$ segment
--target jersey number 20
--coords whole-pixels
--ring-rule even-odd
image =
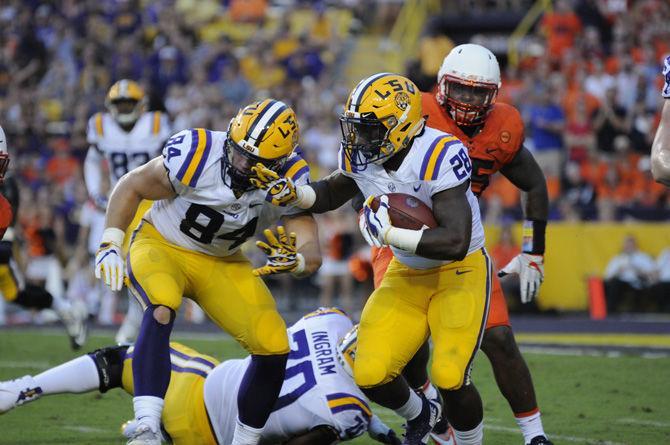
[[[216,234],[220,229],[224,222],[224,215],[209,207],[198,204],[191,204],[186,212],[185,217],[180,224],[180,230],[185,234],[196,241],[205,244],[209,244],[213,241]],[[258,220],[258,217],[254,217],[247,224],[240,228],[224,234],[216,236],[217,239],[233,241],[233,243],[229,246],[229,250],[235,249],[255,233]],[[204,225],[196,220],[202,215],[209,219]]]

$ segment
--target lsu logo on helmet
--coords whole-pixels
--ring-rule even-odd
[[[338,360],[347,374],[353,378],[353,373],[357,342],[358,324],[355,324],[350,330],[339,342],[337,348],[337,356]]]
[[[245,191],[253,188],[249,180],[253,175],[250,169],[258,163],[262,163],[271,170],[278,171],[293,152],[298,143],[299,137],[299,129],[295,112],[288,105],[281,101],[273,99],[267,99],[249,105],[238,112],[229,125],[226,143],[227,158],[223,158],[226,165],[226,176],[231,187],[236,191]]]
[[[137,82],[127,79],[123,79],[116,82],[110,87],[105,100],[105,106],[113,117],[121,126],[134,125],[144,111],[146,104],[145,94],[142,88]]]
[[[422,130],[425,122],[422,113],[421,96],[418,87],[406,77],[391,73],[379,73],[364,79],[353,89],[349,96],[343,113],[340,118],[345,154],[352,166],[363,170],[369,163],[380,164],[409,145],[413,137]]]

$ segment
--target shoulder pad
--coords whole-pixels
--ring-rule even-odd
[[[164,160],[164,164],[172,181],[177,182],[190,187],[196,187],[198,181],[206,163],[212,147],[212,136],[211,131],[201,128],[184,130],[175,134],[167,140],[162,153]]]
[[[445,158],[450,149],[458,145],[462,145],[461,141],[455,136],[446,133],[442,133],[432,141],[425,153],[421,162],[420,174],[420,179],[427,181],[433,181],[438,179],[443,166],[448,167],[449,161],[445,162]]]
[[[87,142],[93,144],[97,142],[101,138],[104,136],[103,113],[98,112],[89,119],[87,131]]]

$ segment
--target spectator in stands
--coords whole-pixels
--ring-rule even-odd
[[[569,162],[565,168],[562,183],[562,188],[563,194],[562,199],[566,204],[576,211],[579,220],[593,220],[597,218],[596,196],[595,187],[583,178],[580,166],[574,162]]]
[[[658,309],[666,312],[670,312],[670,248],[665,248],[659,255],[656,261],[657,271],[658,269],[658,282],[650,288],[650,293],[656,304]]]
[[[546,85],[537,95],[535,103],[528,108],[528,123],[527,127],[533,144],[535,158],[546,175],[555,177],[559,174],[563,160],[563,143],[562,136],[565,123],[565,117],[562,109],[557,103],[556,91]]]
[[[601,104],[601,106],[594,117],[593,124],[596,131],[598,147],[599,151],[606,153],[611,153],[615,150],[614,141],[617,136],[626,136],[629,132],[631,126],[629,116],[626,109],[618,105],[616,88],[612,87],[606,91],[604,99]]]
[[[612,313],[638,310],[646,306],[645,298],[648,294],[647,290],[656,281],[658,276],[656,264],[651,256],[639,250],[635,237],[629,234],[624,241],[622,252],[610,260],[606,269],[604,278],[605,282],[605,289],[608,311]]]
[[[573,46],[576,37],[580,34],[582,27],[580,19],[573,11],[569,0],[557,0],[553,11],[545,14],[541,23],[541,28],[547,39],[548,48],[550,57],[556,60],[561,58],[565,50]]]

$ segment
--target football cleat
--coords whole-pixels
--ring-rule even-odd
[[[530,443],[526,445],[552,445],[554,444],[543,435],[541,435],[535,437],[531,439]]]
[[[455,438],[453,430],[448,424],[446,432],[440,433],[436,433],[434,429],[430,434],[431,438],[436,445],[456,445]]]
[[[85,343],[88,336],[88,320],[89,316],[87,306],[81,301],[73,301],[71,305],[67,309],[59,311],[58,313],[63,323],[70,338],[71,346],[73,350],[79,350]]]
[[[32,376],[27,375],[18,379],[0,382],[0,415],[18,406],[30,402],[39,398],[42,394],[42,390],[37,384]]]
[[[428,400],[423,393],[418,393],[422,400],[422,409],[420,414],[414,419],[407,421],[405,428],[404,439],[402,445],[426,445],[429,439],[430,433],[440,418],[441,414],[441,407],[438,403]]]
[[[127,445],[161,445],[162,439],[160,432],[153,431],[150,426],[144,423],[130,421],[124,425],[124,435],[127,428],[129,433]]]

